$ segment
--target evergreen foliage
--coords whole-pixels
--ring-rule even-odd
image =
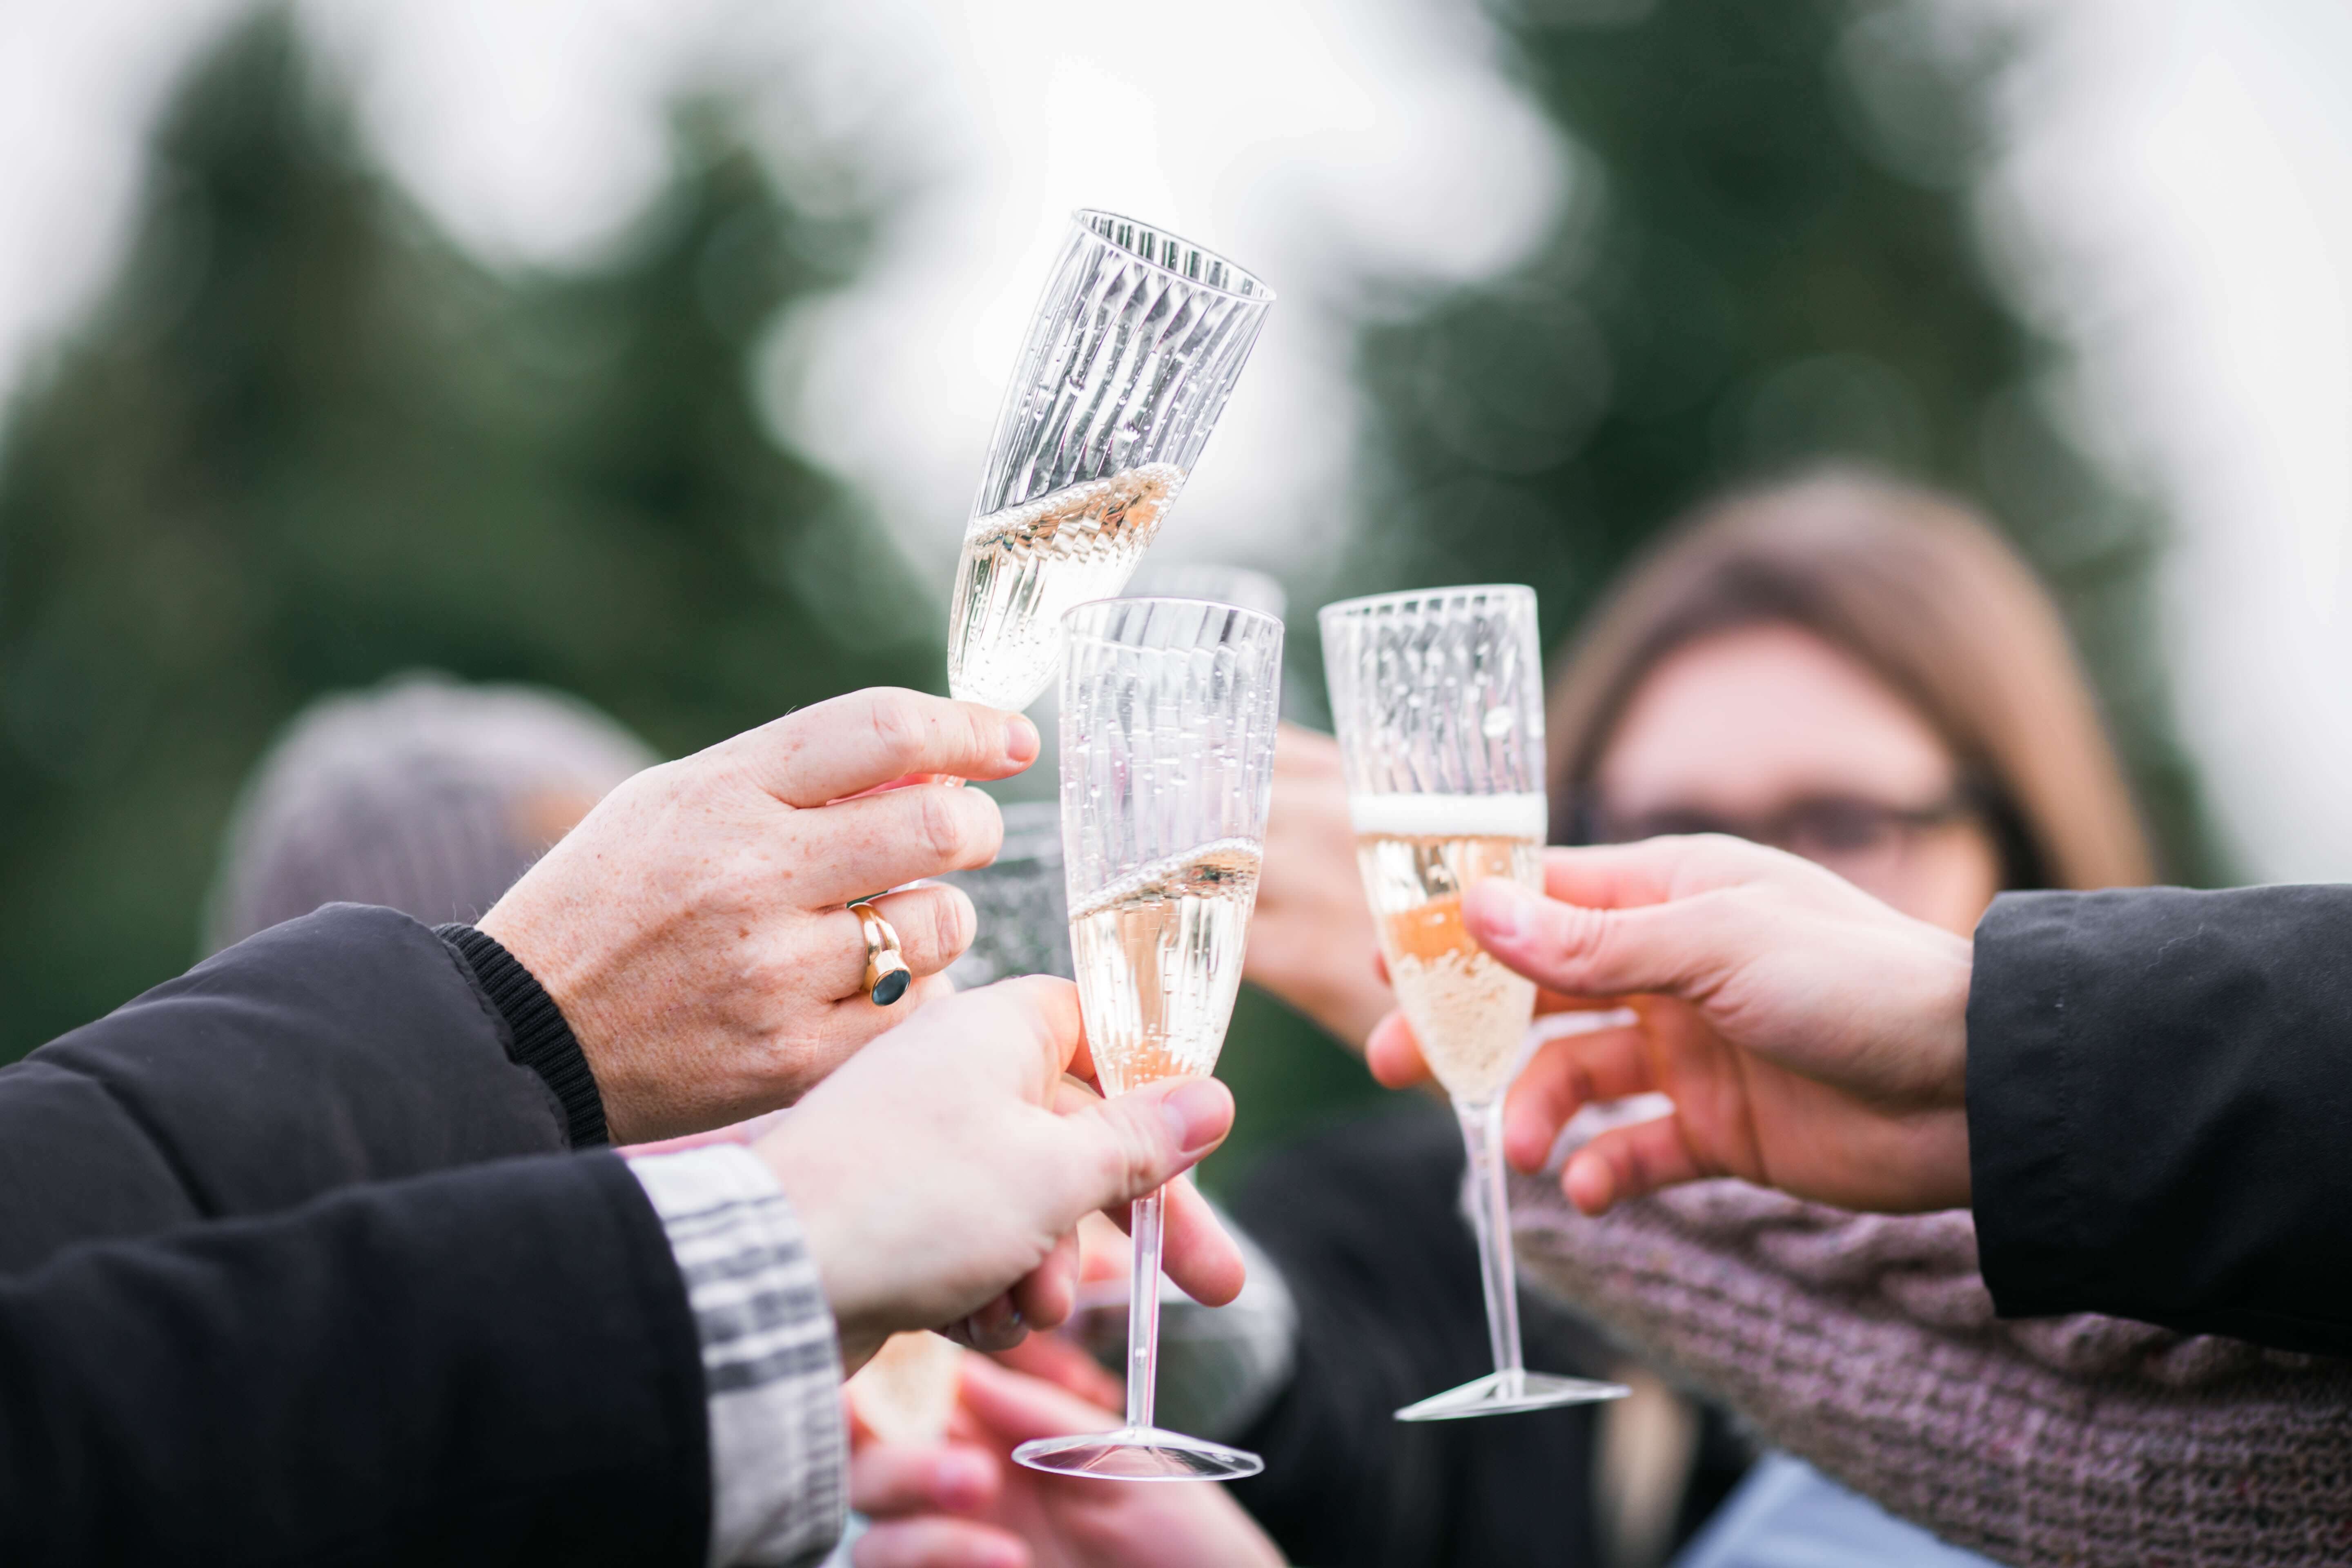
[[[1363,333],[1360,360],[1370,407],[1370,539],[1331,574],[1333,592],[1477,580],[1528,581],[1539,589],[1550,637],[1569,631],[1633,555],[1681,510],[1728,484],[1829,459],[1857,461],[1950,489],[1984,505],[2055,586],[2093,671],[2172,876],[2210,880],[2221,871],[2200,824],[2192,776],[2171,732],[2157,652],[2150,576],[2164,533],[2154,510],[2103,481],[2047,411],[2036,386],[2059,356],[1994,286],[1975,236],[1969,186],[1986,157],[1985,97],[2011,53],[2004,38],[1958,30],[1950,6],[1921,0],[1496,0],[1524,82],[1568,138],[1573,174],[1563,216],[1535,254],[1508,278],[1402,307]]]
[[[291,26],[264,12],[193,70],[156,135],[152,178],[124,272],[100,308],[16,401],[0,460],[0,1060],[102,1012],[190,963],[201,903],[234,792],[276,727],[310,697],[423,665],[473,678],[537,680],[583,694],[675,755],[856,684],[936,682],[939,615],[869,542],[854,496],[779,446],[761,424],[746,352],[780,308],[845,280],[860,257],[864,220],[810,217],[780,196],[717,104],[679,114],[675,182],[613,258],[577,275],[500,276],[467,259],[365,164],[334,98],[307,71]]]

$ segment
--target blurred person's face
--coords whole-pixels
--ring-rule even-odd
[[[1785,624],[1731,630],[1695,641],[1664,658],[1638,685],[1607,745],[1596,773],[1597,826],[1603,839],[1622,841],[1659,833],[1726,832],[1775,845],[1819,862],[1906,913],[1966,935],[2000,889],[2000,854],[1995,839],[1965,792],[1957,760],[1923,717],[1870,670],[1809,632]]]

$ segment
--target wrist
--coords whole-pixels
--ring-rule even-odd
[[[565,1022],[581,1059],[595,1086],[610,1141],[625,1144],[701,1131],[704,1127],[660,1114],[659,1099],[633,1079],[627,1052],[621,1047],[633,1032],[604,1001],[614,988],[601,982],[612,967],[612,954],[592,952],[575,934],[593,928],[593,922],[553,917],[527,901],[528,889],[520,885],[480,919],[474,928],[503,948],[533,979]],[[653,982],[646,975],[636,988],[643,993]]]
[[[1968,1011],[1973,975],[1973,943],[1966,938],[1948,937],[1945,961],[1937,972],[1938,984],[1930,1007],[1923,1015],[1931,1032],[1926,1045],[1926,1060],[1933,1065],[1927,1087],[1932,1104],[1945,1110],[1964,1111],[1967,1099]],[[1965,1143],[1965,1116],[1960,1122]]]
[[[843,1373],[799,1217],[767,1172],[739,1145],[718,1145],[680,1154],[639,1158],[629,1165],[667,1232],[700,1346],[709,1435],[711,1562],[814,1562],[841,1534],[847,1447],[839,1393]]]
[[[893,1332],[918,1325],[898,1321],[885,1285],[861,1264],[874,1260],[877,1248],[856,1245],[858,1226],[845,1203],[815,1201],[815,1194],[830,1190],[839,1196],[856,1188],[808,1170],[793,1157],[788,1127],[770,1135],[751,1148],[799,1218],[804,1245],[835,1327],[841,1363],[846,1372],[861,1367]]]
[[[605,1107],[594,1072],[562,1009],[529,966],[492,933],[477,927],[452,922],[435,931],[467,973],[502,1026],[503,1042],[512,1061],[536,1074],[555,1100],[564,1122],[567,1140],[573,1148],[597,1147],[610,1141]]]

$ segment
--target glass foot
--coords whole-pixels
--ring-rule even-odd
[[[1452,1420],[1524,1412],[1624,1398],[1631,1391],[1620,1384],[1525,1372],[1493,1373],[1395,1411],[1395,1419],[1405,1422]]]
[[[1130,1428],[1034,1440],[1017,1447],[1013,1458],[1028,1468],[1060,1474],[1126,1480],[1230,1480],[1255,1475],[1265,1468],[1257,1455],[1156,1428]]]

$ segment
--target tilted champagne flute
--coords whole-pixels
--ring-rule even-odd
[[[1236,998],[1270,799],[1284,628],[1275,617],[1225,605],[1170,598],[1089,603],[1066,616],[1062,683],[1062,822],[1073,955],[1087,1038],[1101,1089],[1110,1096],[1165,1077],[1207,1073],[1214,1067]],[[1163,1196],[1158,1192],[1133,1204],[1126,1424],[1117,1431],[1035,1440],[1013,1451],[1023,1465],[1060,1473],[1128,1479],[1239,1479],[1263,1468],[1256,1456],[1154,1426]]]
[[[1463,923],[1460,895],[1474,881],[1498,875],[1539,889],[1546,827],[1542,674],[1534,591],[1521,585],[1422,590],[1331,604],[1319,612],[1328,688],[1362,873],[1392,986],[1433,1070],[1454,1101],[1465,1139],[1496,1373],[1397,1411],[1399,1420],[1422,1421],[1486,1415],[1621,1397],[1630,1391],[1619,1385],[1526,1372],[1523,1367],[1501,1142],[1503,1093],[1517,1072],[1533,1012],[1536,987],[1480,949]]]
[[[1129,218],[1082,209],[1040,300],[1003,405],[962,550],[951,604],[948,661],[950,695],[1016,711],[1029,706],[1056,678],[1062,616],[1075,605],[1119,593],[1192,471],[1257,336],[1275,295],[1261,279],[1219,255]]]

